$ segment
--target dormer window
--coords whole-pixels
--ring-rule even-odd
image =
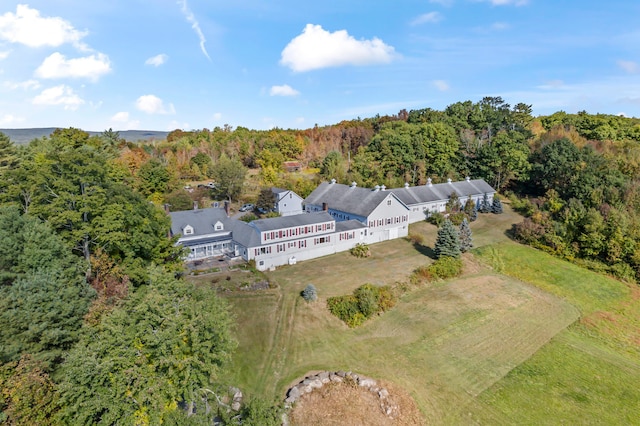
[[[189,225],[188,225],[183,228],[183,234],[186,235],[192,235],[194,232],[194,228]]]
[[[219,221],[215,223],[214,227],[215,231],[222,231],[224,228],[224,224],[223,226],[222,222]]]

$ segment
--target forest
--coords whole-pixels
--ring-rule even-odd
[[[226,424],[279,424],[278,404],[253,395],[236,415],[230,415],[219,402],[230,385],[225,375],[236,346],[233,317],[224,299],[205,289],[196,287],[183,279],[182,251],[168,235],[170,223],[163,206],[180,211],[218,199],[233,203],[256,202],[261,189],[276,186],[292,189],[305,198],[321,180],[333,179],[366,187],[416,185],[466,177],[483,178],[526,218],[511,230],[512,238],[581,265],[634,284],[640,277],[640,119],[600,114],[557,112],[548,116],[532,116],[532,106],[521,102],[513,106],[496,96],[454,103],[441,110],[427,108],[303,129],[254,130],[228,126],[190,131],[174,130],[162,141],[127,142],[111,129],[94,136],[76,128],[60,129],[20,147],[0,133],[0,289],[0,422],[11,424],[209,424],[216,415]],[[298,161],[303,171],[287,172],[284,161]]]

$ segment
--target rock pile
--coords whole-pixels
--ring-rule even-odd
[[[392,400],[387,389],[380,387],[374,379],[350,372],[339,371],[333,372],[324,371],[313,375],[308,376],[297,384],[290,388],[287,392],[285,401],[285,408],[290,409],[300,397],[322,387],[327,384],[338,384],[345,383],[360,387],[376,395],[379,399],[382,412],[391,419],[395,419],[399,413],[399,407]]]

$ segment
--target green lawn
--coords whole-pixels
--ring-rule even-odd
[[[372,257],[361,260],[344,253],[278,269],[266,275],[279,286],[268,291],[228,295],[238,321],[239,348],[234,360],[231,382],[251,395],[282,399],[288,386],[311,370],[350,370],[393,382],[409,390],[429,424],[538,424],[577,423],[630,424],[638,408],[629,401],[640,401],[640,392],[634,388],[640,377],[638,355],[640,303],[630,287],[509,241],[504,232],[520,217],[510,212],[503,215],[483,215],[472,225],[477,249],[466,258],[467,272],[457,280],[418,288],[404,294],[394,309],[352,330],[326,311],[326,297],[350,293],[365,282],[383,285],[405,280],[414,268],[432,261],[406,240],[396,240],[371,246]],[[422,223],[413,225],[410,232],[423,234],[426,246],[433,246],[435,227]],[[298,294],[310,282],[317,287],[320,301],[307,305]]]

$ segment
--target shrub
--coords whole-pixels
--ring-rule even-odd
[[[428,272],[433,279],[446,279],[455,277],[459,275],[462,271],[462,262],[460,259],[448,256],[442,256],[436,261],[427,268]]]
[[[458,213],[453,213],[448,216],[448,218],[452,223],[453,225],[460,226],[462,222],[466,219],[466,213],[462,212],[456,212]]]
[[[309,283],[301,293],[301,295],[306,302],[312,302],[317,300],[317,291],[314,285]]]
[[[392,291],[391,287],[388,286],[378,287],[378,306],[380,311],[385,312],[395,306],[396,301],[396,297],[393,291]]]
[[[441,213],[439,212],[435,212],[428,216],[429,217],[425,220],[430,223],[439,227],[443,224],[445,220],[445,216]]]
[[[370,256],[371,255],[370,251],[369,246],[363,243],[358,243],[357,245],[350,250],[350,253],[355,256],[359,258],[365,258]]]
[[[347,324],[351,328],[361,325],[366,319],[380,312],[387,311],[395,305],[396,297],[392,290],[389,286],[377,287],[370,284],[364,284],[356,289],[352,295],[332,297],[327,299],[327,305],[330,312]]]
[[[417,245],[423,245],[424,241],[424,237],[422,234],[418,234],[413,233],[409,234],[408,239],[412,244]]]
[[[354,328],[362,324],[366,319],[365,315],[360,312],[358,312],[351,317],[347,319],[346,323],[350,328]]]
[[[349,318],[353,317],[359,311],[357,299],[352,295],[341,296],[331,297],[327,299],[327,305],[330,312],[341,320],[347,322]]]
[[[358,307],[360,312],[367,318],[371,317],[371,316],[379,311],[378,298],[378,293],[374,287],[370,284],[366,284],[361,286],[354,291],[354,295],[358,302]]]
[[[248,223],[258,219],[258,218],[255,214],[251,213],[249,213],[239,218],[241,220]]]

